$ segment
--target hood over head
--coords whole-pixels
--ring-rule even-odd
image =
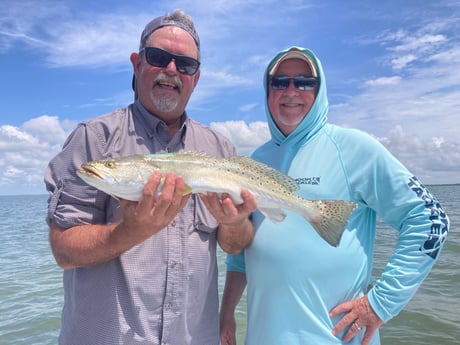
[[[299,147],[303,145],[319,131],[327,122],[328,105],[326,81],[320,60],[316,56],[310,49],[294,46],[278,53],[270,62],[265,70],[263,82],[266,96],[265,103],[268,124],[271,135],[271,142],[275,144],[275,150],[281,152],[271,152],[271,154],[256,150],[253,155],[255,158],[265,162],[285,172],[288,170],[289,166]],[[269,109],[268,105],[269,77],[275,73],[281,62],[292,58],[301,59],[308,63],[315,77],[319,78],[319,85],[315,100],[310,110],[291,134],[285,136],[278,128]],[[270,146],[272,151],[274,146]]]
[[[267,97],[265,101],[267,118],[272,138],[277,144],[296,144],[303,143],[309,138],[313,136],[327,121],[328,105],[326,81],[320,60],[316,56],[311,50],[304,48],[294,46],[278,53],[270,62],[265,70],[264,79],[264,86]],[[293,58],[305,60],[309,64],[314,76],[319,78],[319,86],[315,100],[310,110],[298,126],[287,138],[278,128],[268,107],[268,85],[269,77],[275,73],[281,62]]]

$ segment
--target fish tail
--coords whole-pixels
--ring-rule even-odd
[[[341,238],[349,219],[351,212],[356,208],[356,204],[352,202],[340,200],[319,200],[310,202],[316,210],[315,215],[312,217],[311,213],[304,217],[311,223],[313,227],[322,238],[331,245],[335,247],[339,245]]]

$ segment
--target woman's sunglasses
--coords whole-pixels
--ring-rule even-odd
[[[277,90],[283,90],[288,88],[290,84],[291,80],[294,81],[294,85],[296,89],[303,91],[308,91],[314,89],[318,82],[318,78],[314,77],[298,76],[294,77],[282,76],[271,76],[270,79],[270,85],[272,89]]]
[[[159,48],[153,47],[145,47],[139,50],[139,54],[144,53],[147,62],[152,66],[164,68],[169,65],[172,59],[174,59],[175,65],[178,72],[188,75],[194,75],[198,70],[200,65],[199,61],[193,58],[186,56],[173,54]]]

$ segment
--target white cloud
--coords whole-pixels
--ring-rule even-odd
[[[75,14],[69,3],[42,0],[39,7],[33,0],[25,0],[20,2],[4,1],[0,5],[0,50],[7,50],[15,44],[22,44],[40,49],[44,60],[49,66],[56,67],[82,66],[91,67],[129,65],[129,54],[138,48],[139,37],[144,25],[150,18],[145,12],[129,13],[125,11],[106,13],[88,11]]]
[[[407,32],[400,32],[394,36],[397,42],[401,42],[391,49],[396,52],[415,51],[423,51],[430,50],[435,47],[440,43],[442,43],[447,40],[445,36],[440,34],[422,34],[419,36],[412,36],[412,34]]]
[[[15,167],[8,167],[5,171],[3,176],[11,181],[15,179],[15,178],[19,176],[22,177],[23,173],[24,175],[24,170],[19,169]]]
[[[252,110],[258,106],[260,104],[256,103],[250,103],[252,104],[247,104],[241,105],[238,109],[244,112],[247,112]]]
[[[429,25],[423,26],[415,32],[411,32],[401,29],[387,34],[381,38],[381,44],[387,47],[390,54],[388,55],[389,61],[389,65],[396,70],[401,70],[410,66],[415,62],[423,62],[430,59],[432,55],[437,54],[442,48],[446,49],[449,43],[449,39],[446,35],[435,32],[444,29],[444,25],[439,21],[438,25]]]
[[[440,148],[444,143],[445,145],[445,141],[443,137],[433,137],[432,140],[433,144],[437,147]]]
[[[392,76],[394,77],[381,77],[374,80],[372,80],[366,81],[364,85],[372,87],[373,86],[380,86],[393,85],[397,84],[401,81],[401,77],[397,76]]]
[[[243,121],[229,121],[225,122],[213,122],[210,124],[210,128],[224,135],[232,141],[236,145],[238,155],[247,155],[257,147],[269,140],[270,136],[267,123],[260,121],[248,124]]]
[[[52,47],[46,28],[48,23],[57,23],[61,22],[61,18],[68,18],[69,14],[69,10],[63,2],[52,2],[45,0],[41,1],[39,6],[35,1],[31,0],[11,1],[5,0],[0,3],[0,51],[9,49],[16,44],[40,49],[44,52],[49,52]],[[52,27],[57,28],[53,24]]]
[[[52,116],[45,115],[32,119],[24,123],[21,127],[22,130],[29,133],[33,133],[34,137],[37,140],[41,142],[46,142],[52,144],[62,144],[66,138],[68,134],[68,129],[70,125],[75,126],[76,122],[72,122],[64,125],[60,123],[57,116]],[[65,129],[67,126],[67,130]]]
[[[431,55],[427,60],[437,62],[441,64],[445,63],[449,65],[450,65],[451,61],[459,61],[460,59],[460,47],[456,46],[454,47],[437,52]]]
[[[407,66],[410,63],[416,60],[418,58],[413,54],[408,54],[403,56],[397,57],[391,60],[391,61],[393,68],[398,70],[403,68]]]
[[[11,150],[16,152],[21,151],[30,147],[39,145],[38,139],[34,137],[28,133],[23,131],[16,127],[8,125],[2,125],[0,128],[0,150]]]
[[[384,137],[376,138],[405,165],[409,170],[417,176],[425,183],[430,184],[434,184],[442,182],[460,183],[460,176],[458,173],[460,170],[460,142],[450,142],[446,141],[442,138],[435,137],[423,138],[406,133],[402,126],[396,126]]]
[[[59,67],[70,66],[91,66],[95,67],[115,65],[129,65],[128,58],[131,52],[138,49],[139,35],[141,28],[139,25],[144,16],[138,16],[138,18],[127,15],[111,14],[113,15],[100,15],[96,17],[86,18],[80,21],[73,21],[69,23],[61,23],[49,34],[53,36],[52,44],[54,48],[49,51],[47,59],[50,65]]]
[[[458,145],[459,139],[457,127],[453,124],[458,122],[457,109],[460,109],[460,68],[460,43],[455,28],[460,28],[460,20],[439,19],[428,22],[427,20],[412,32],[396,30],[387,34],[378,41],[385,49],[384,54],[378,57],[384,67],[397,68],[397,75],[388,76],[388,70],[384,69],[373,75],[372,79],[364,80],[358,92],[345,98],[340,104],[331,103],[330,119],[335,123],[358,128],[382,137],[388,134],[398,125],[402,127],[407,136],[417,137],[425,142],[442,137],[446,144]],[[371,40],[364,40],[360,43],[374,46],[376,42]]]
[[[60,122],[58,118],[44,115],[30,120],[18,127],[9,125],[4,125],[0,126],[0,189],[3,194],[11,194],[44,193],[43,175],[46,165],[50,160],[61,148],[64,141],[69,134],[69,130],[75,126],[75,122],[71,121],[64,121]]]

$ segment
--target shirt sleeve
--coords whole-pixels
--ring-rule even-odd
[[[103,144],[102,136],[98,136],[94,131],[84,124],[80,124],[72,133],[66,141],[61,152],[51,160],[46,170],[44,179],[47,191],[49,192],[47,221],[49,225],[52,221],[62,228],[66,229],[76,225],[85,224],[102,224],[106,221],[105,207],[109,196],[93,187],[88,185],[76,175],[76,170],[80,168],[82,164],[92,160],[102,158]]]
[[[225,262],[227,266],[227,271],[234,271],[242,273],[245,273],[245,252],[243,251],[238,254],[228,254]]]
[[[357,200],[373,210],[386,223],[398,231],[396,247],[384,269],[383,273],[369,292],[368,299],[374,311],[385,322],[395,316],[406,306],[430,271],[436,261],[443,246],[449,229],[449,220],[441,205],[425,186],[402,165],[399,161],[378,142],[367,135],[361,134],[356,136],[362,151],[353,161],[354,165],[348,167],[350,179]]]

